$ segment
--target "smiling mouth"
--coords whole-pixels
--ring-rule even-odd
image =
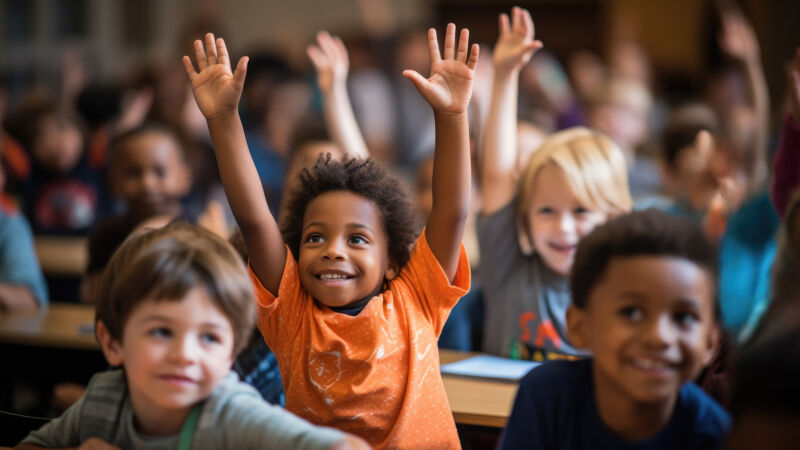
[[[647,373],[656,374],[664,374],[676,370],[679,364],[659,359],[647,358],[633,358],[631,361],[632,366]]]
[[[577,246],[573,244],[571,245],[559,244],[551,242],[549,242],[548,245],[551,249],[558,251],[558,252],[567,253],[574,251],[576,247]]]
[[[194,380],[188,377],[180,375],[163,375],[158,377],[169,384],[183,386],[192,384],[196,384]]]

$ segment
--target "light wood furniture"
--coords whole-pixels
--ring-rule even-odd
[[[504,427],[511,412],[518,385],[514,382],[506,382],[494,380],[447,375],[442,374],[442,378],[450,406],[457,424],[475,425],[500,428]],[[461,360],[477,354],[441,349],[440,354],[440,363],[445,364]]]
[[[92,305],[53,303],[48,309],[31,314],[0,314],[0,343],[56,348],[66,348],[84,350],[100,349],[93,333],[94,310]],[[442,375],[443,382],[451,409],[457,424],[503,428],[511,411],[518,385],[516,383],[448,375]],[[445,365],[477,354],[444,350],[440,350],[440,363]]]
[[[53,303],[46,310],[42,310],[29,314],[0,314],[0,343],[25,345],[42,347],[80,349],[92,350],[100,348],[93,331],[94,309],[92,305],[57,303]]]
[[[42,270],[45,274],[75,276],[80,276],[84,273],[88,263],[88,239],[84,237],[50,236],[36,236],[34,240],[35,248]]]

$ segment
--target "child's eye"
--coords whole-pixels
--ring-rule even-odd
[[[367,241],[365,237],[360,235],[354,235],[349,238],[349,243],[352,244],[365,244],[368,242]]]
[[[221,342],[220,338],[215,334],[211,333],[205,333],[201,335],[201,340],[203,343],[212,344]]]
[[[696,313],[690,312],[676,312],[673,316],[673,320],[678,324],[682,326],[687,326],[691,325],[696,322],[700,320]]]
[[[623,316],[632,321],[639,321],[643,319],[644,314],[641,308],[633,306],[629,306],[620,309],[619,314]]]
[[[172,335],[171,330],[165,327],[156,327],[158,328],[154,328],[149,331],[149,335],[156,338],[167,338],[171,336]]]
[[[308,235],[305,240],[306,243],[319,243],[323,241],[322,235],[315,233],[312,234]]]
[[[546,206],[544,207],[540,207],[537,211],[538,214],[550,214],[554,213],[554,208]]]
[[[584,207],[577,207],[576,209],[575,207],[574,213],[577,215],[581,215],[586,214],[590,212],[590,210]]]
[[[164,178],[166,175],[166,169],[163,167],[159,166],[155,168],[155,174],[160,178]]]

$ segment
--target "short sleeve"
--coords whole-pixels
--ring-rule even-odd
[[[306,450],[329,449],[346,436],[341,432],[330,428],[315,426],[279,407],[268,404],[256,396],[237,395],[229,401],[220,419],[215,426],[224,431],[224,448],[251,449],[261,448],[282,449],[302,449]]]
[[[496,286],[502,285],[524,257],[520,248],[516,222],[515,202],[511,201],[501,209],[492,214],[479,216],[477,222],[477,231],[481,262],[479,274],[481,285],[489,291],[497,291]]]
[[[24,285],[28,287],[41,308],[48,304],[48,295],[44,278],[37,260],[30,227],[22,216],[18,215],[9,216],[0,214],[0,282]]]
[[[61,448],[76,447],[82,444],[79,433],[80,415],[83,408],[85,397],[81,397],[78,401],[71,406],[59,417],[52,420],[37,430],[32,432],[18,444],[25,444],[48,448]]]
[[[291,345],[294,337],[299,330],[300,324],[311,299],[301,285],[296,262],[291,252],[287,246],[286,253],[286,259],[278,290],[277,298],[268,290],[264,286],[248,263],[248,270],[255,293],[258,318],[258,326],[267,344],[273,351],[278,352],[285,345]]]
[[[452,285],[449,280],[436,257],[433,253],[427,241],[425,229],[418,238],[409,260],[399,275],[400,280],[408,285],[414,296],[419,302],[422,312],[433,325],[438,337],[450,311],[460,298],[468,292],[470,287],[470,270],[465,248],[461,245],[456,273]]]

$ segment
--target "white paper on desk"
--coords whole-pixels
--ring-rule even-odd
[[[524,377],[529,371],[542,363],[536,362],[510,359],[486,355],[479,355],[455,362],[447,364],[441,366],[441,372],[444,374],[473,377],[487,378],[511,381],[518,381]]]

